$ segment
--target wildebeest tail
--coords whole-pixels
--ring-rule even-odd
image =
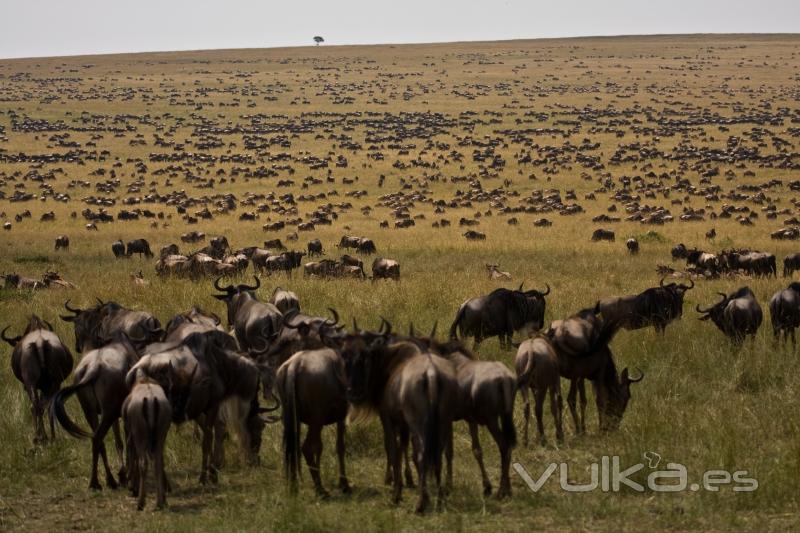
[[[517,446],[517,436],[513,418],[514,402],[516,390],[510,380],[504,380],[500,382],[501,389],[501,397],[503,402],[502,411],[500,417],[501,432],[508,445],[512,448]]]
[[[96,372],[90,369],[78,382],[64,388],[57,392],[52,401],[50,407],[50,418],[55,418],[68,434],[77,438],[92,438],[93,435],[81,428],[69,418],[65,408],[65,403],[68,398],[76,393],[84,387],[92,385],[96,377]]]
[[[442,446],[440,436],[439,417],[439,393],[441,389],[437,372],[431,369],[427,372],[425,381],[428,400],[428,411],[424,427],[424,441],[423,446],[422,469],[428,472],[436,472],[440,466]]]
[[[282,411],[284,459],[284,465],[285,475],[292,484],[299,477],[300,471],[299,422],[297,418],[296,407],[296,373],[294,368],[290,366],[287,370],[282,397],[283,406]]]
[[[535,368],[534,357],[528,357],[525,363],[525,367],[518,374],[516,380],[516,390],[519,390],[527,386],[530,384]],[[513,403],[513,397],[512,400]]]
[[[457,331],[460,326],[461,321],[463,318],[465,311],[465,307],[463,304],[459,309],[455,318],[450,328],[449,335],[451,339],[457,340],[458,338]]]

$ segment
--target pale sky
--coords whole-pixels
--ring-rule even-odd
[[[521,0],[405,0],[401,1],[357,0],[0,0],[0,58],[152,51],[293,46],[311,45],[313,35],[323,35],[327,45],[494,40],[548,37],[672,33],[800,33],[800,0]]]

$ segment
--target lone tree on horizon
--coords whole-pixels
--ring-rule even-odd
[[[315,42],[317,46],[324,42],[324,38],[320,36],[316,36],[312,38]]]

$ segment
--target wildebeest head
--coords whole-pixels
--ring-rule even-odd
[[[354,331],[344,337],[341,347],[341,355],[345,362],[345,370],[347,378],[347,394],[348,400],[355,404],[361,404],[367,401],[376,394],[374,369],[381,350],[388,343],[391,333],[391,325],[383,318],[381,329],[377,332],[359,330],[354,318],[353,325]]]
[[[611,384],[608,389],[608,397],[603,424],[602,430],[609,431],[618,429],[623,416],[631,397],[630,390],[630,384],[640,382],[644,377],[644,373],[639,369],[639,377],[631,379],[628,368],[624,368],[617,381],[616,371],[608,373],[615,383]],[[609,358],[610,363],[613,367],[613,360]]]
[[[234,317],[238,302],[243,296],[248,299],[254,299],[253,291],[256,291],[260,286],[260,279],[254,275],[256,286],[250,286],[245,284],[221,286],[218,284],[222,277],[216,278],[213,285],[216,290],[226,293],[224,294],[217,294],[211,295],[215,298],[226,303],[228,311],[228,326],[234,324]]]
[[[14,346],[26,335],[34,331],[43,330],[53,331],[53,326],[48,322],[42,319],[35,314],[32,314],[24,331],[23,335],[11,338],[5,336],[5,332],[11,327],[9,325],[0,332],[0,338],[8,343],[12,346]]]
[[[696,311],[704,316],[699,317],[699,320],[707,320],[711,319],[720,329],[724,329],[724,320],[723,316],[725,308],[732,298],[725,294],[720,292],[718,292],[722,299],[718,302],[710,307],[703,309],[700,308],[699,304],[696,305]]]
[[[167,337],[181,325],[188,322],[215,329],[220,325],[221,321],[219,317],[214,313],[209,313],[194,305],[190,311],[176,315],[167,324],[165,330],[165,337]]]
[[[99,300],[97,305],[91,308],[83,309],[70,307],[68,299],[64,304],[65,308],[73,315],[59,315],[62,320],[73,323],[75,334],[75,350],[79,353],[83,352],[84,346],[89,347],[95,347],[99,344],[100,338],[100,330],[102,319],[106,311],[108,305],[117,305],[110,302],[106,304]]]

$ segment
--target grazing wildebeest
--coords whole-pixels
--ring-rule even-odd
[[[400,266],[398,262],[394,260],[381,258],[376,258],[372,265],[372,281],[376,281],[378,279],[392,279],[399,282],[400,276]]]
[[[359,240],[358,244],[356,248],[358,252],[363,254],[370,255],[376,252],[376,248],[375,244],[372,239],[362,237]]]
[[[681,259],[685,259],[688,255],[689,251],[683,243],[680,243],[671,249],[671,255],[673,260]]]
[[[719,258],[717,255],[701,251],[702,250],[692,250],[687,252],[686,261],[688,265],[693,265],[699,268],[713,272],[719,272],[721,264]]]
[[[470,230],[466,232],[462,235],[468,240],[485,240],[487,236],[483,233],[474,230]]]
[[[670,322],[681,317],[685,292],[694,287],[694,282],[690,280],[691,285],[671,283],[665,285],[662,277],[659,287],[648,288],[640,294],[607,298],[600,301],[600,310],[605,320],[614,320],[619,326],[629,330],[641,329],[652,325],[657,332],[663,333]]]
[[[155,257],[151,250],[148,241],[145,239],[135,239],[127,243],[127,248],[126,255],[129,257],[136,252],[140,257],[143,255],[148,258]]]
[[[515,331],[523,330],[528,334],[541,329],[544,324],[546,302],[544,297],[550,293],[550,287],[546,284],[547,290],[543,292],[533,289],[524,292],[521,285],[517,290],[498,288],[488,295],[467,300],[461,305],[450,328],[450,339],[457,339],[457,330],[462,337],[474,336],[476,348],[485,338],[498,336],[502,347],[507,348],[511,346],[511,339]]]
[[[356,331],[344,337],[342,353],[345,364],[348,400],[356,407],[364,407],[377,411],[384,429],[384,442],[387,458],[392,467],[394,488],[393,499],[395,503],[399,502],[402,490],[401,467],[403,453],[411,436],[419,482],[419,498],[416,508],[417,512],[424,512],[429,505],[428,476],[435,475],[441,500],[443,493],[441,478],[442,454],[452,436],[452,422],[458,400],[458,384],[453,364],[440,357],[421,351],[416,344],[409,342],[390,343],[391,327],[387,322],[385,331],[374,333]]]
[[[721,263],[731,270],[742,270],[746,273],[758,277],[777,277],[777,273],[776,258],[774,254],[761,252],[741,252],[733,251],[721,254],[720,259]]]
[[[279,250],[286,250],[285,246],[280,239],[272,239],[264,241],[264,248],[268,249]]]
[[[21,276],[15,273],[7,274],[0,276],[4,279],[5,283],[4,285],[6,289],[17,289],[36,290],[44,288],[45,284],[41,281]]]
[[[596,229],[591,236],[591,240],[596,242],[597,241],[605,240],[608,241],[615,241],[615,233],[610,230],[600,229]]]
[[[712,228],[708,231],[707,231],[705,235],[706,239],[711,240],[713,240],[716,236],[717,234],[715,228]]]
[[[499,270],[499,264],[485,264],[488,271],[490,280],[510,280],[513,278],[509,272]]]
[[[323,249],[323,245],[319,239],[315,239],[309,242],[308,242],[307,246],[308,256],[311,257],[324,254]]]
[[[336,246],[339,248],[352,248],[357,249],[362,239],[359,237],[345,235],[341,238],[339,244]]]
[[[800,253],[793,253],[788,255],[784,258],[783,265],[784,265],[783,272],[783,277],[788,277],[792,276],[793,272],[800,269]]]
[[[227,308],[228,326],[234,328],[236,338],[242,350],[247,351],[253,349],[261,351],[266,350],[271,342],[276,338],[281,328],[283,316],[276,306],[270,303],[258,301],[254,293],[260,286],[260,280],[256,277],[256,286],[250,286],[242,284],[236,286],[230,285],[223,287],[219,285],[219,278],[214,281],[214,288],[225,293],[212,295],[217,299],[226,302]]]
[[[125,245],[122,240],[118,240],[113,243],[111,248],[115,258],[119,258],[126,257],[125,252]]]
[[[787,288],[780,290],[773,295],[769,303],[770,315],[774,338],[776,343],[782,330],[784,334],[784,344],[790,334],[793,347],[796,346],[795,329],[800,326],[800,282],[791,282]]]
[[[535,403],[535,411],[539,440],[543,446],[546,442],[542,418],[544,401],[549,391],[551,412],[554,420],[557,442],[561,443],[564,439],[563,430],[563,409],[561,389],[561,381],[558,357],[548,338],[543,336],[538,336],[521,342],[515,360],[517,379],[516,384],[522,395],[524,409],[523,413],[524,423],[524,446],[528,446],[528,430],[530,418],[530,409],[529,388],[533,395]]]
[[[292,310],[300,311],[300,306],[298,297],[293,291],[285,290],[280,287],[276,287],[273,292],[268,303],[274,304],[281,313],[285,315]]]
[[[301,264],[302,257],[306,255],[305,252],[300,252],[293,251],[289,252],[283,252],[278,255],[272,255],[266,258],[263,265],[267,274],[283,271],[290,275],[292,270],[299,267]]]
[[[55,240],[55,250],[59,250],[61,249],[68,250],[70,244],[69,237],[65,235],[59,235]]]
[[[751,289],[745,286],[728,295],[717,293],[723,297],[721,301],[704,310],[697,305],[696,310],[703,315],[699,320],[706,320],[711,319],[718,328],[736,345],[740,345],[748,334],[754,339],[763,319],[763,314],[757,299]]]
[[[165,246],[161,248],[160,253],[160,258],[163,259],[169,256],[175,256],[180,255],[180,251],[178,245],[173,243]]]
[[[98,477],[98,458],[102,458],[106,474],[106,482],[109,487],[116,488],[117,484],[110,470],[104,440],[109,429],[113,426],[118,456],[123,466],[119,471],[120,481],[124,483],[125,477],[122,442],[118,423],[122,406],[128,391],[125,379],[127,373],[139,358],[138,352],[123,333],[117,333],[111,343],[86,353],[80,361],[74,373],[73,384],[62,389],[56,394],[51,403],[51,414],[70,435],[79,438],[92,438],[92,463],[90,489],[101,489]],[[64,405],[67,399],[76,393],[84,415],[92,430],[91,434],[79,427],[69,418]]]
[[[157,508],[162,508],[166,506],[167,481],[164,466],[164,448],[172,417],[172,409],[163,389],[158,383],[138,372],[131,389],[122,406],[122,415],[127,445],[127,463],[130,471],[132,487],[138,497],[137,509],[142,510],[145,504],[146,494],[146,479],[149,461],[153,460],[157,491]]]
[[[74,325],[76,343],[75,348],[76,352],[81,353],[86,350],[100,347],[117,332],[122,332],[138,347],[160,340],[163,333],[159,321],[148,312],[127,309],[114,302],[103,302],[98,300],[98,305],[87,309],[71,308],[68,299],[63,306],[74,315],[60,315],[61,319]]]
[[[14,376],[22,383],[31,403],[31,409],[35,432],[35,442],[45,442],[47,438],[44,421],[44,414],[52,399],[60,388],[62,382],[67,378],[73,367],[73,357],[69,350],[52,330],[52,326],[34,314],[30,318],[23,335],[11,338],[5,336],[8,326],[0,332],[0,337],[12,346],[11,365]],[[53,419],[50,420],[51,437],[55,439]]]
[[[631,255],[634,255],[639,253],[639,242],[634,238],[630,238],[626,240],[626,247],[628,251]]]

